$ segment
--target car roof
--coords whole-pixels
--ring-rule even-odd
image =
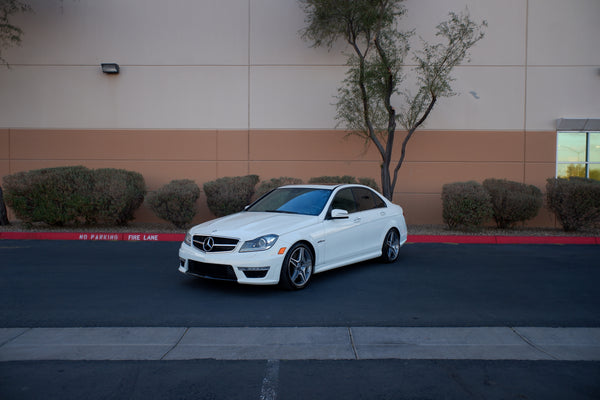
[[[331,183],[333,184],[305,184],[285,185],[278,188],[302,188],[323,189],[332,190],[339,187],[366,187],[366,186],[358,184],[337,184]]]

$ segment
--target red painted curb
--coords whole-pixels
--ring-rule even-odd
[[[408,235],[408,243],[441,243],[464,244],[559,244],[600,245],[600,237],[557,236],[479,236],[457,235]]]
[[[592,237],[576,237],[568,236],[550,237],[552,236],[544,237],[538,237],[516,236],[513,237],[509,236],[497,236],[497,243],[500,244],[589,244],[600,244],[599,240],[600,238]]]
[[[495,236],[481,236],[459,235],[408,235],[408,239],[407,242],[412,243],[441,243],[464,244],[496,244],[497,242]]]
[[[407,243],[440,243],[463,244],[571,244],[600,245],[600,237],[556,236],[499,236],[455,235],[409,235]],[[86,241],[127,241],[158,242],[169,241],[180,242],[184,240],[185,234],[175,233],[141,233],[63,232],[0,232],[0,240],[63,240]]]
[[[165,241],[184,241],[185,234],[153,233],[123,233],[79,232],[0,232],[0,239],[15,240],[69,240],[92,241],[152,241],[156,242]]]

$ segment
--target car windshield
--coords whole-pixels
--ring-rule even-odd
[[[273,212],[297,214],[312,215],[319,215],[330,197],[332,190],[326,189],[304,188],[280,188],[271,192],[249,207],[246,211],[255,212]]]

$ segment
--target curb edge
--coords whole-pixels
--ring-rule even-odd
[[[600,245],[600,237],[588,236],[501,236],[453,235],[408,235],[407,243],[438,243],[461,244],[555,244]],[[140,242],[180,242],[184,240],[185,234],[179,233],[146,233],[128,232],[124,233],[104,232],[0,232],[0,240],[56,240],[79,241],[117,241]]]

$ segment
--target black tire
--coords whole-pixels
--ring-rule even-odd
[[[305,288],[309,282],[314,270],[314,257],[309,247],[303,243],[298,243],[291,247],[283,261],[279,282],[282,287],[289,290],[299,290]]]
[[[392,263],[398,260],[399,256],[400,248],[400,236],[398,232],[394,227],[387,232],[382,247],[382,253],[381,260],[386,263]]]

